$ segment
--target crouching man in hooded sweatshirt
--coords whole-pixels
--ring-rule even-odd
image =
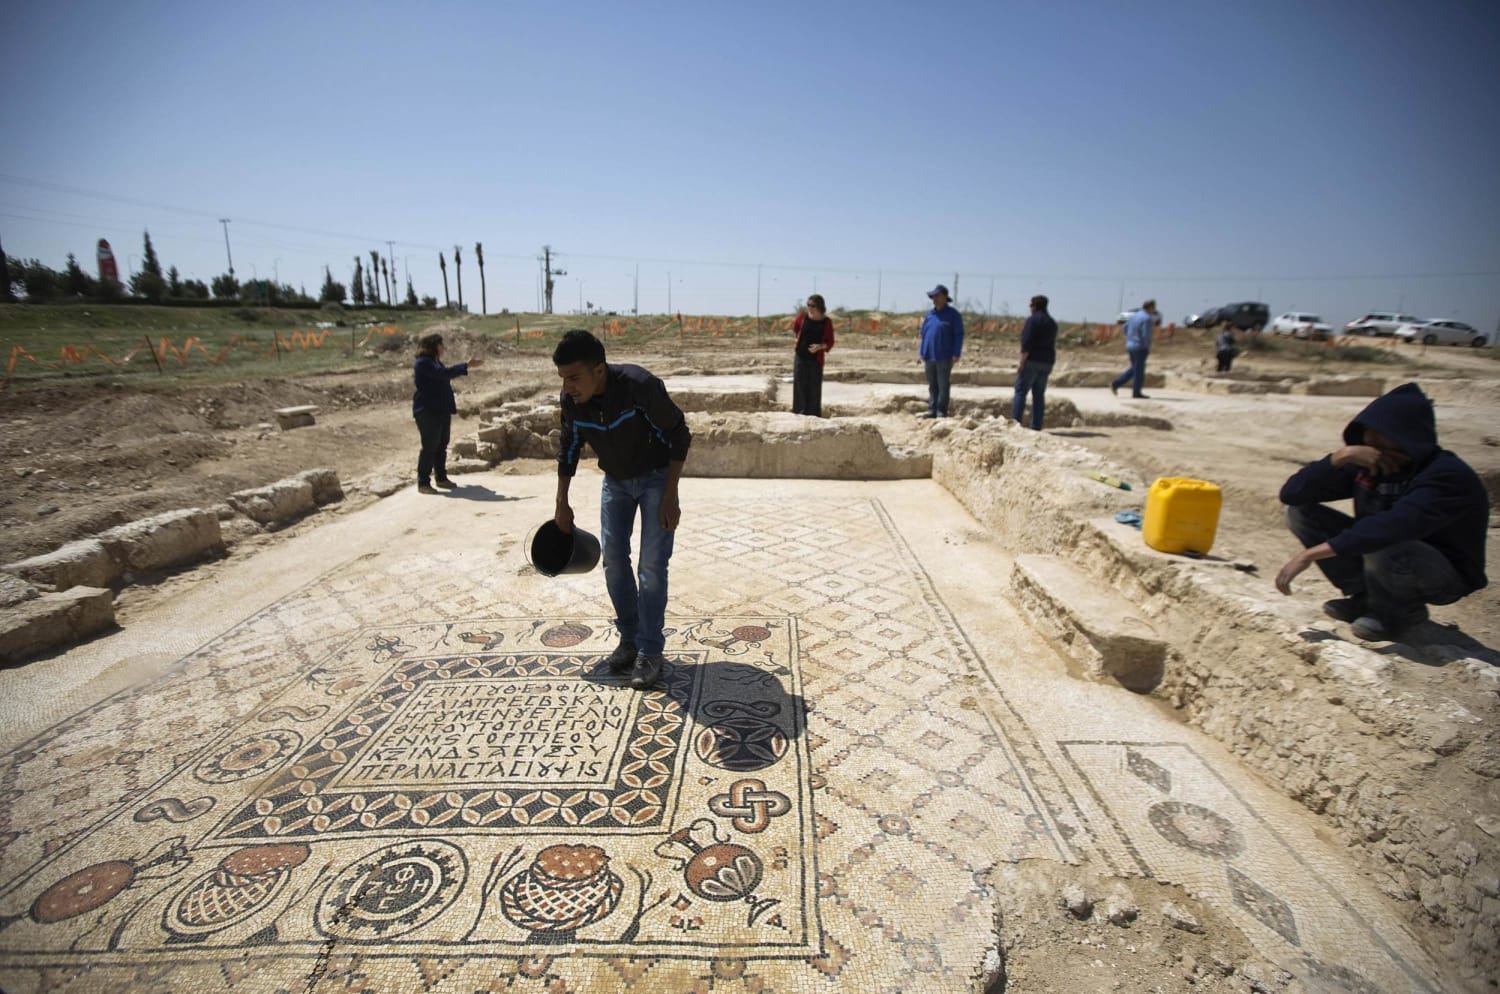
[[[1407,383],[1372,401],[1343,431],[1344,445],[1289,477],[1280,494],[1289,527],[1306,548],[1283,566],[1274,581],[1280,593],[1291,594],[1290,582],[1314,562],[1344,596],[1324,603],[1324,611],[1336,620],[1350,622],[1357,637],[1372,641],[1394,640],[1405,630],[1427,619],[1427,604],[1449,604],[1486,585],[1485,548],[1489,512],[1489,498],[1478,476],[1462,459],[1438,445],[1432,402],[1415,383]],[[1324,505],[1352,497],[1354,517]]]

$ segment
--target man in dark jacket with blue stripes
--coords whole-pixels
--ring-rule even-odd
[[[605,580],[622,640],[606,662],[613,673],[630,673],[631,687],[644,690],[656,684],[664,664],[664,618],[668,588],[668,568],[675,531],[681,517],[678,489],[691,438],[683,413],[671,399],[662,381],[638,365],[607,363],[604,345],[587,330],[567,331],[552,356],[562,382],[561,417],[555,523],[564,533],[572,532],[574,518],[567,494],[585,441],[597,455],[604,478],[601,502],[601,535]],[[630,541],[637,512],[642,520],[638,576],[632,569]]]
[[[1432,402],[1415,383],[1407,383],[1374,400],[1344,430],[1345,445],[1293,475],[1280,490],[1290,528],[1306,548],[1283,567],[1275,580],[1279,591],[1290,594],[1290,581],[1314,562],[1345,596],[1325,603],[1324,611],[1336,620],[1352,622],[1355,635],[1370,641],[1391,640],[1428,617],[1426,604],[1449,604],[1487,585],[1484,562],[1490,502],[1481,480],[1462,459],[1438,445]],[[1354,517],[1325,506],[1325,502],[1353,498]]]

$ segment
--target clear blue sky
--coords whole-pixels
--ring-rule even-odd
[[[1167,2],[887,4],[759,3],[60,3],[9,4],[0,45],[0,244],[58,267],[71,250],[91,268],[94,240],[109,237],[125,269],[148,226],[164,263],[206,279],[226,268],[218,216],[229,217],[236,270],[318,287],[324,261],[347,283],[353,258],[391,240],[421,293],[442,296],[436,250],[463,244],[466,301],[479,308],[473,242],[486,245],[490,307],[536,308],[536,254],[545,242],[562,251],[558,310],[586,301],[628,311],[638,259],[641,311],[666,311],[669,271],[675,310],[753,313],[760,262],[763,312],[783,311],[816,285],[834,305],[919,309],[931,283],[960,274],[959,298],[1018,312],[1031,292],[1049,292],[1058,317],[1103,319],[1151,294],[1171,319],[1225,301],[1257,297],[1279,310],[1312,309],[1339,323],[1381,306],[1469,320],[1488,332],[1500,317],[1500,3],[1484,2]]]

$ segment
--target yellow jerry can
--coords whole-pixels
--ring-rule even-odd
[[[1222,502],[1220,486],[1210,482],[1188,478],[1168,477],[1155,480],[1148,490],[1142,528],[1145,544],[1159,551],[1176,554],[1187,552],[1207,554],[1214,543]]]

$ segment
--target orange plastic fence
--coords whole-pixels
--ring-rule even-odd
[[[197,336],[189,335],[179,346],[163,335],[154,344],[144,335],[141,343],[116,358],[91,345],[65,345],[60,347],[57,360],[38,358],[21,345],[13,345],[8,356],[4,376],[0,380],[0,391],[8,387],[18,363],[24,360],[42,368],[55,369],[82,364],[94,358],[111,367],[126,366],[143,350],[148,349],[157,365],[174,358],[179,366],[185,366],[196,351],[209,364],[220,364],[235,350],[248,350],[256,355],[271,356],[284,352],[322,348],[328,341],[333,329],[295,330],[288,333],[274,332],[271,345],[235,335],[213,353]],[[395,325],[371,326],[363,339],[352,347],[361,347],[377,335],[390,336],[400,331]]]

